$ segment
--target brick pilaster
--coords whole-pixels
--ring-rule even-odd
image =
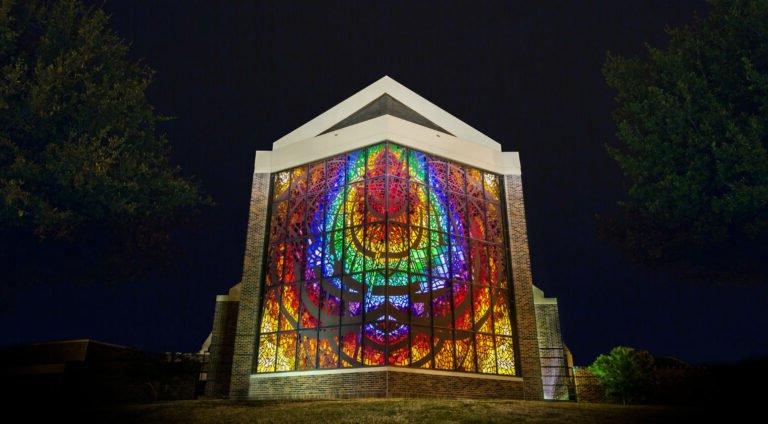
[[[540,361],[532,283],[532,279],[523,194],[521,175],[504,175],[505,186],[507,218],[509,235],[510,253],[513,281],[514,306],[518,341],[518,358],[520,363],[518,369],[524,380],[524,398],[529,399],[543,399]]]
[[[240,399],[248,397],[251,373],[253,369],[257,332],[261,285],[266,228],[266,221],[268,213],[270,174],[266,173],[254,173],[253,178],[242,280],[242,284],[232,366],[232,376],[230,384],[230,397]]]
[[[205,391],[207,397],[224,397],[228,395],[230,386],[234,343],[234,336],[236,331],[238,308],[238,302],[217,300],[214,315],[213,326],[211,336],[211,343],[209,348],[210,356],[207,380]]]

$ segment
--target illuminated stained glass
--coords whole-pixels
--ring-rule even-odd
[[[262,334],[259,343],[259,348],[257,370],[258,373],[267,372],[275,372],[275,367],[277,340],[277,335],[273,333],[268,334]]]
[[[295,332],[281,332],[283,333],[278,333],[276,359],[275,363],[276,365],[276,371],[291,371],[295,370],[295,358],[297,338]]]
[[[279,300],[279,293],[277,287],[267,287],[265,292],[262,313],[263,314],[260,331],[262,334],[276,332],[278,328]]]
[[[299,342],[297,354],[298,370],[315,369],[316,367],[317,343],[317,332],[310,330],[304,330],[299,332]]]
[[[318,368],[322,368],[326,369],[331,368],[337,368],[339,360],[338,350],[339,346],[339,328],[333,327],[335,328],[325,328],[320,330],[318,341]]]
[[[475,355],[475,347],[473,334],[471,332],[463,331],[456,331],[455,336],[456,362],[456,370],[464,372],[476,372]]]
[[[390,143],[382,143],[273,175],[271,218],[261,315],[257,372],[269,372],[387,365],[494,374],[515,375],[515,355],[510,310],[499,176]]]
[[[411,365],[415,367],[424,368],[432,368],[431,341],[431,329],[428,327],[420,327],[414,326],[411,341]]]
[[[273,185],[273,201],[285,200],[288,196],[289,192],[288,190],[290,183],[290,172],[282,172],[275,174]]]
[[[453,334],[452,330],[437,328],[435,328],[433,332],[433,346],[434,368],[442,370],[454,370],[454,363]]]
[[[485,373],[496,373],[496,358],[494,344],[494,339],[493,335],[488,334],[476,333],[476,349],[478,372]]]
[[[340,335],[341,344],[340,349],[341,367],[352,367],[357,366],[361,363],[362,349],[362,345],[361,341],[362,337],[360,324],[355,326],[342,326],[340,329]]]

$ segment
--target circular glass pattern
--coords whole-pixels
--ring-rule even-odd
[[[514,374],[514,354],[510,321],[499,197],[499,177],[390,143],[384,143],[274,175],[268,259],[262,308],[257,372],[265,372],[358,366],[394,365],[501,374]]]

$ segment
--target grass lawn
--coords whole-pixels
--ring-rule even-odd
[[[577,424],[582,423],[671,423],[686,422],[703,418],[703,413],[689,409],[658,406],[626,406],[616,405],[530,401],[409,399],[357,399],[352,400],[304,401],[264,401],[242,402],[219,400],[206,400],[163,402],[147,404],[124,405],[106,409],[90,410],[91,416],[112,424],[126,422],[201,423],[304,422],[365,423],[369,422],[386,423],[445,423],[478,422],[530,423],[537,422]]]

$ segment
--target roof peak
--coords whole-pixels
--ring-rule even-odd
[[[275,142],[272,147],[276,149],[332,131],[386,114],[410,121],[422,126],[449,134],[465,140],[498,150],[502,147],[490,138],[427,100],[385,74],[379,79]],[[374,102],[386,95],[400,104],[378,104]]]
[[[442,128],[393,97],[389,93],[385,93],[320,134],[325,134],[384,115],[388,115],[403,119],[410,122],[448,134],[453,135],[448,131]]]

